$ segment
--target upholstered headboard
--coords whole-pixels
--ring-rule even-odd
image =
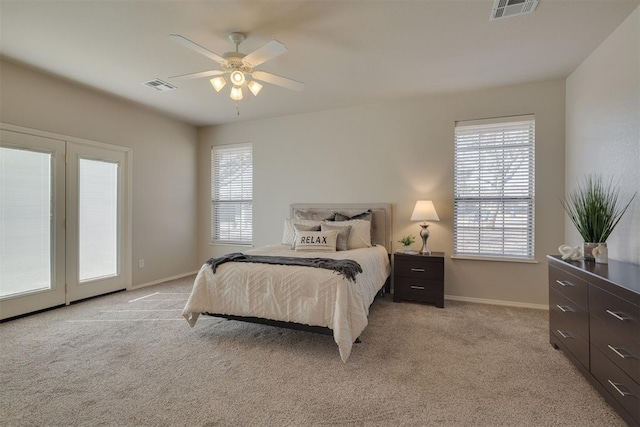
[[[296,203],[290,205],[289,217],[294,219],[294,210],[300,210],[318,213],[323,213],[330,214],[334,212],[338,212],[348,216],[356,215],[365,211],[370,208],[372,212],[372,234],[374,242],[385,247],[388,253],[391,253],[392,247],[392,228],[392,213],[391,204],[381,203]]]

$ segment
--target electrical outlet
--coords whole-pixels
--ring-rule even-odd
[[[144,260],[145,259],[140,259],[138,263],[139,267],[140,268],[144,268],[145,265]]]

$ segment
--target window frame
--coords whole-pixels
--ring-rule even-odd
[[[454,132],[454,253],[452,258],[521,262],[530,263],[535,262],[535,116],[530,114],[489,119],[456,122]],[[518,160],[525,162],[513,170],[514,162]],[[475,211],[477,219],[475,225],[470,214]],[[473,174],[469,173],[474,166],[478,170]],[[472,155],[477,155],[477,162],[473,161]],[[490,188],[488,183],[500,184]],[[509,163],[504,161],[509,154]],[[510,172],[518,174],[509,177]],[[469,179],[462,177],[465,172]]]
[[[253,148],[251,143],[243,143],[239,144],[215,145],[211,147],[211,217],[210,244],[218,245],[252,246],[253,240]],[[223,155],[249,156],[249,161],[240,160],[240,164],[235,166],[240,168],[240,182],[235,182],[223,189],[231,195],[221,198],[220,194],[223,188],[219,186],[219,178],[220,169],[219,164]],[[228,230],[224,231],[219,227],[222,222],[219,217],[222,205],[236,209],[235,217],[239,215],[243,217],[230,222],[231,228],[235,224],[236,231]],[[224,179],[230,179],[227,175]],[[248,167],[248,172],[244,169]]]

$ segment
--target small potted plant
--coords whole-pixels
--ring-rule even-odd
[[[412,235],[406,235],[401,238],[398,242],[402,244],[403,246],[403,251],[406,252],[410,251],[411,246],[415,241],[415,237]]]
[[[588,175],[585,179],[583,184],[578,186],[565,200],[561,202],[570,219],[583,239],[584,243],[583,254],[585,261],[594,261],[594,249],[605,254],[601,262],[607,263],[606,250],[606,241],[637,194],[635,192],[626,204],[619,202],[619,188],[614,187],[611,181],[606,184],[599,175]]]

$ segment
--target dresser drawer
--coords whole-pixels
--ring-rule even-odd
[[[583,308],[588,308],[588,283],[581,279],[565,271],[553,266],[549,266],[549,282],[550,288],[555,290],[573,301]]]
[[[591,372],[593,375],[617,402],[618,401],[637,423],[640,423],[640,385],[634,381],[606,357],[596,348],[592,346],[591,351]]]
[[[595,286],[590,286],[589,290],[590,308],[590,314],[603,321],[607,328],[634,343],[640,343],[640,307],[619,298],[614,295]]]
[[[431,258],[425,257],[396,255],[394,259],[394,272],[395,276],[409,277],[412,278],[421,279],[444,280],[444,259],[437,257]]]
[[[572,301],[553,290],[550,290],[549,324],[551,331],[557,338],[574,356],[585,367],[589,368],[589,330],[588,315],[586,311],[579,307]]]
[[[636,382],[640,383],[640,345],[629,340],[621,337],[614,331],[608,328],[602,321],[597,318],[592,316],[590,320],[590,341],[592,346],[594,346]]]

